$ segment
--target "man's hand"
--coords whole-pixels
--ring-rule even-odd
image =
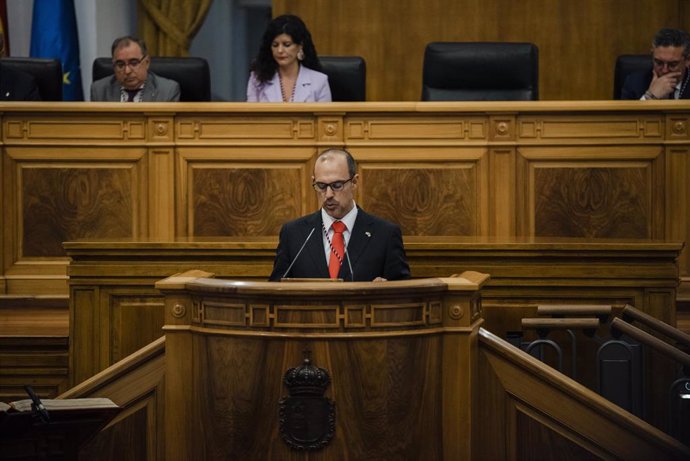
[[[377,277],[371,281],[376,282],[382,282],[387,281],[387,279],[382,277]]]
[[[658,77],[654,71],[652,71],[653,77],[647,92],[649,94],[656,99],[661,99],[666,98],[674,91],[677,84],[681,77],[682,73],[681,71],[674,72],[670,72],[662,76]]]

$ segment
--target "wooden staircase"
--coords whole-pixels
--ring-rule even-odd
[[[53,398],[68,388],[69,313],[67,296],[19,296],[1,295],[0,300],[0,401],[9,401],[27,398],[23,386],[29,383],[42,398]]]

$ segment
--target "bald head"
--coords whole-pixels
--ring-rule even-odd
[[[357,172],[357,167],[356,162],[352,156],[348,151],[344,149],[333,148],[323,151],[317,158],[315,164],[315,169],[317,164],[325,162],[330,162],[337,158],[344,157],[346,161],[349,177],[355,176]]]

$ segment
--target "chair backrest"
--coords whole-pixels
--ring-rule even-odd
[[[615,65],[613,95],[613,99],[617,100],[621,99],[621,92],[626,78],[632,73],[640,71],[652,72],[652,61],[651,56],[648,52],[647,54],[631,54],[621,55],[617,57]]]
[[[366,64],[364,58],[357,56],[320,56],[319,59],[321,63],[323,72],[328,75],[330,89],[333,101],[366,101]]]
[[[149,70],[160,76],[177,81],[180,86],[180,101],[186,102],[211,101],[210,69],[208,63],[204,58],[196,57],[152,57]],[[113,74],[112,58],[102,57],[94,59],[92,75],[94,81]]]
[[[42,101],[62,101],[63,80],[61,62],[57,59],[18,57],[7,57],[0,59],[0,67],[8,68],[24,72],[33,76],[36,82]]]
[[[501,100],[538,100],[538,48],[532,43],[474,42],[434,42],[427,45],[424,55],[422,101]]]

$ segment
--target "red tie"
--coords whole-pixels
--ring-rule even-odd
[[[346,229],[346,225],[340,221],[335,221],[331,226],[334,232],[333,236],[330,243],[331,251],[329,262],[329,270],[330,278],[334,279],[337,278],[344,256],[344,237],[343,233]]]

